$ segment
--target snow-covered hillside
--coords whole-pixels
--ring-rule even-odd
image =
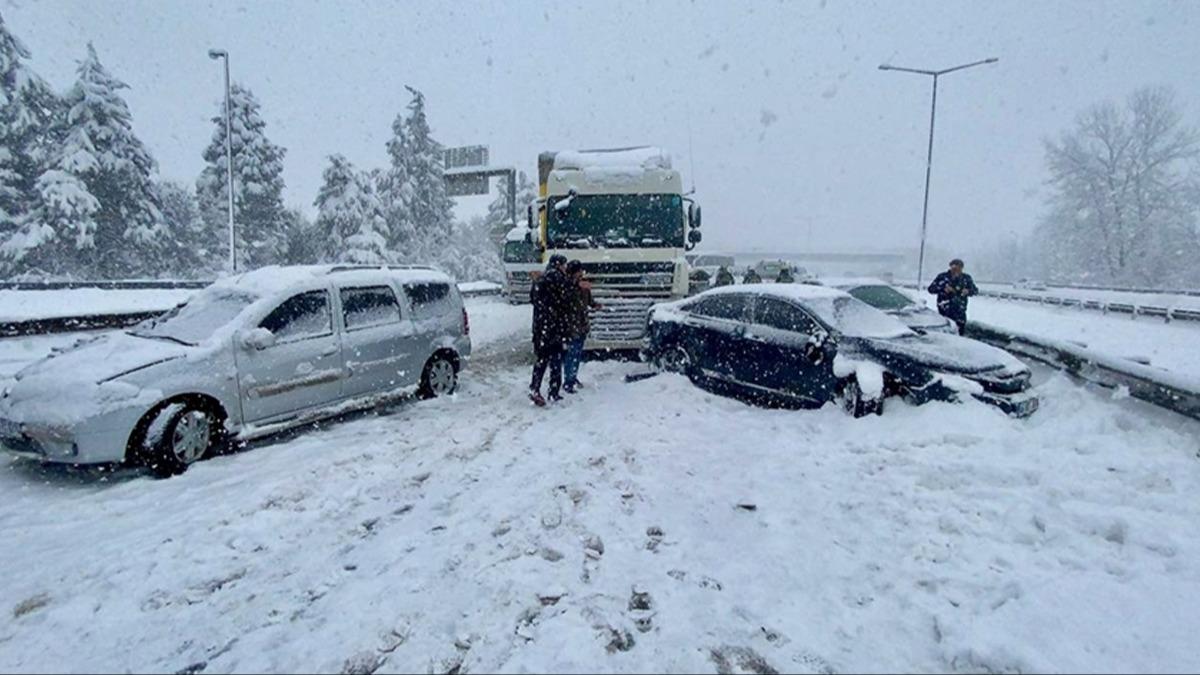
[[[61,469],[5,459],[0,469],[0,555],[0,670],[445,672],[530,671],[834,672],[872,670],[1098,671],[1195,669],[1200,587],[1200,473],[1196,459],[1200,425],[1042,372],[1038,386],[1045,407],[1029,420],[1012,420],[981,404],[891,405],[883,417],[854,420],[835,409],[787,411],[757,409],[698,390],[678,375],[624,383],[641,365],[607,361],[585,365],[586,390],[556,408],[534,410],[526,400],[528,309],[485,299],[469,301],[477,352],[457,397],[429,402],[409,402],[276,439],[197,465],[180,477],[158,482],[135,472]]]

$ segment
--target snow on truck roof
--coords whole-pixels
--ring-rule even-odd
[[[266,296],[285,291],[293,287],[308,284],[319,278],[337,275],[338,279],[349,281],[365,281],[378,280],[380,272],[385,272],[391,277],[404,282],[451,282],[449,275],[430,267],[381,265],[377,266],[346,264],[326,264],[328,265],[269,266],[232,276],[224,277],[213,284],[212,288],[244,291],[259,296]]]
[[[629,148],[574,151],[561,151],[554,155],[553,170],[578,170],[587,171],[595,169],[671,169],[671,156],[661,148],[646,146]]]

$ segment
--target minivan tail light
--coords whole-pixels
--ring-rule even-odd
[[[462,310],[462,326],[464,335],[469,336],[470,334],[470,325],[468,313],[465,307]]]

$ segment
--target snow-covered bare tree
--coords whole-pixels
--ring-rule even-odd
[[[1084,111],[1073,128],[1045,144],[1052,194],[1049,213],[1040,226],[1042,239],[1047,242],[1046,262],[1062,276],[1101,282],[1161,286],[1200,280],[1200,241],[1196,228],[1200,197],[1200,175],[1195,162],[1200,155],[1200,137],[1195,130],[1183,125],[1180,110],[1170,89],[1146,88],[1134,92],[1123,107],[1103,102]]]
[[[78,68],[78,80],[64,98],[65,117],[55,137],[62,139],[52,151],[49,165],[38,180],[38,210],[23,232],[25,243],[38,243],[24,252],[44,268],[109,278],[150,273],[168,249],[156,181],[157,164],[133,131],[131,112],[118,91],[128,87],[109,73],[100,62],[93,46],[89,44],[87,55]]]
[[[43,235],[50,235],[41,226],[32,226],[24,231],[24,236],[13,239],[14,235],[26,225],[29,213],[36,203],[36,184],[46,159],[46,151],[51,139],[51,127],[59,102],[52,90],[27,64],[30,52],[20,40],[10,32],[0,15],[0,246],[9,259],[23,257],[25,252],[41,243]]]
[[[387,226],[382,207],[368,175],[357,172],[351,163],[342,155],[332,155],[328,166],[323,173],[323,184],[315,201],[318,211],[316,226],[324,242],[323,257],[328,261],[373,264],[390,262],[391,257],[386,236]]]
[[[282,200],[284,184],[282,173],[285,149],[269,141],[265,133],[266,124],[260,114],[260,104],[249,89],[235,83],[231,89],[233,176],[235,227],[239,268],[253,268],[282,261],[286,245],[285,209]],[[202,216],[209,225],[214,227],[227,221],[227,164],[226,160],[224,106],[222,102],[219,114],[212,119],[215,127],[211,142],[202,154],[207,164],[197,182],[197,192]]]

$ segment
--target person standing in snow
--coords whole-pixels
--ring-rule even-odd
[[[531,401],[539,407],[545,406],[548,400],[552,402],[561,400],[560,389],[562,384],[564,345],[568,337],[567,321],[572,303],[572,290],[565,274],[566,257],[555,253],[548,262],[546,272],[534,281],[530,291],[530,298],[533,310],[532,339],[536,359],[533,369],[529,394]],[[541,394],[541,384],[548,368],[550,372],[549,385],[546,399]]]
[[[568,338],[564,360],[564,390],[568,393],[574,393],[583,386],[578,379],[578,374],[583,358],[584,345],[590,329],[590,312],[601,307],[592,299],[591,284],[584,276],[582,263],[577,260],[570,260],[565,269],[568,281],[572,289],[572,302],[568,322]]]
[[[747,271],[743,279],[743,284],[755,284],[762,283],[762,279],[755,269],[751,267]]]
[[[776,279],[776,283],[794,283],[795,279],[790,268],[790,267],[786,266],[781,267]]]
[[[971,276],[963,272],[964,264],[961,259],[955,259],[950,262],[948,271],[940,273],[933,281],[928,288],[929,293],[937,296],[937,307],[940,314],[954,322],[960,335],[964,333],[967,320],[967,313],[969,297],[977,294],[978,290]]]
[[[714,286],[722,286],[733,285],[736,283],[733,275],[728,268],[722,265],[719,268],[716,274]]]

